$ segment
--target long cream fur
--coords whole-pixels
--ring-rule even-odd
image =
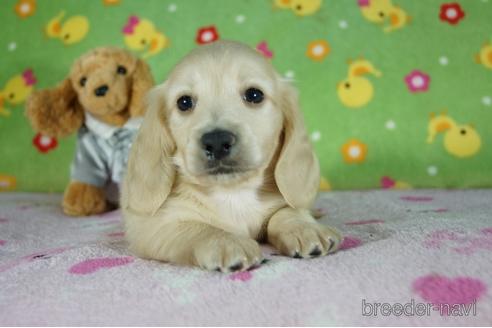
[[[260,264],[263,258],[258,241],[267,241],[287,256],[308,257],[328,254],[336,250],[341,238],[337,231],[316,222],[309,212],[319,185],[319,164],[306,133],[295,90],[276,73],[269,62],[251,48],[236,42],[221,41],[196,48],[176,66],[165,82],[151,91],[143,124],[132,148],[122,192],[122,207],[125,220],[127,238],[133,252],[142,257],[226,272],[247,269]],[[221,175],[208,175],[202,168],[199,141],[201,134],[214,128],[228,129],[239,136],[241,172]],[[261,89],[265,95],[265,101],[257,106],[245,103],[242,97],[245,89],[252,86]],[[189,112],[179,112],[175,101],[184,94],[190,94],[196,101],[195,108]]]

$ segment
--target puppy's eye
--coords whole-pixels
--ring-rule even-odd
[[[125,75],[127,73],[127,69],[124,66],[120,65],[117,68],[117,73],[123,75]]]
[[[79,82],[80,86],[84,87],[86,83],[87,79],[86,77],[82,77]]]
[[[243,97],[246,102],[257,104],[261,103],[264,99],[264,95],[262,91],[256,88],[250,88],[246,90]]]
[[[194,107],[194,105],[192,97],[188,95],[185,95],[178,98],[177,103],[179,110],[184,112],[190,110]]]

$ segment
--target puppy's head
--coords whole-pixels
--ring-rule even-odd
[[[288,203],[295,207],[306,207],[315,194],[319,179],[319,170],[317,160],[307,139],[297,104],[296,91],[278,76],[268,61],[251,48],[235,42],[221,41],[195,49],[178,64],[169,76],[168,80],[151,92],[149,109],[132,150],[122,201],[137,210],[149,212],[155,211],[162,203],[171,189],[176,171],[193,183],[204,186],[222,185],[233,186],[260,174],[273,164],[276,184]]]
[[[177,66],[163,86],[155,91],[155,96],[162,102],[171,135],[176,145],[174,160],[181,173],[200,184],[225,183],[256,174],[267,166],[275,150],[282,128],[283,118],[280,100],[281,87],[277,76],[269,63],[253,50],[241,44],[229,42],[221,42],[196,49]]]
[[[116,114],[126,109],[130,109],[130,114],[134,115],[143,114],[140,96],[150,89],[153,83],[152,77],[146,64],[128,52],[124,50],[116,48],[98,48],[84,55],[76,61],[72,67],[70,77],[71,83],[78,96],[78,100],[81,104],[83,108],[91,113],[99,116]]]

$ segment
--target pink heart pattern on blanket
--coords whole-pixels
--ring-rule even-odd
[[[121,257],[119,258],[101,258],[89,259],[76,264],[72,266],[69,270],[70,273],[84,275],[93,273],[101,269],[106,268],[110,268],[125,265],[134,261],[133,257]]]
[[[479,299],[481,295],[485,293],[486,289],[486,285],[480,280],[469,277],[462,277],[450,278],[436,274],[430,274],[416,279],[413,284],[413,290],[421,296],[425,300],[435,305],[442,305],[446,304],[450,306],[457,304],[470,304]],[[448,314],[445,307],[443,307],[443,314]]]
[[[344,250],[360,246],[362,244],[362,240],[356,237],[350,236],[345,236],[342,241],[339,248],[340,250]]]
[[[405,201],[414,202],[428,202],[433,200],[433,197],[427,196],[401,196],[400,199]]]

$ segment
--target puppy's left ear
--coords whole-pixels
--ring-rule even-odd
[[[298,102],[297,90],[286,82],[281,81],[281,104],[284,116],[283,133],[283,144],[276,165],[274,173],[276,183],[282,195],[290,206],[297,209],[308,209],[312,204],[316,196],[319,187],[320,179],[320,171],[318,159],[314,152],[310,141],[305,130],[304,123]]]
[[[136,66],[132,76],[131,96],[129,110],[131,117],[142,116],[145,112],[146,107],[144,103],[144,98],[147,93],[154,85],[154,80],[151,73],[150,69],[147,63],[141,59],[137,59]]]
[[[162,92],[166,86],[162,85],[151,91],[148,98],[148,107],[141,126],[130,151],[127,170],[122,188],[121,197],[122,208],[124,208],[148,215],[154,215],[167,198],[171,191],[174,183],[176,173],[172,158],[176,148],[174,140],[168,126],[168,122]]]

